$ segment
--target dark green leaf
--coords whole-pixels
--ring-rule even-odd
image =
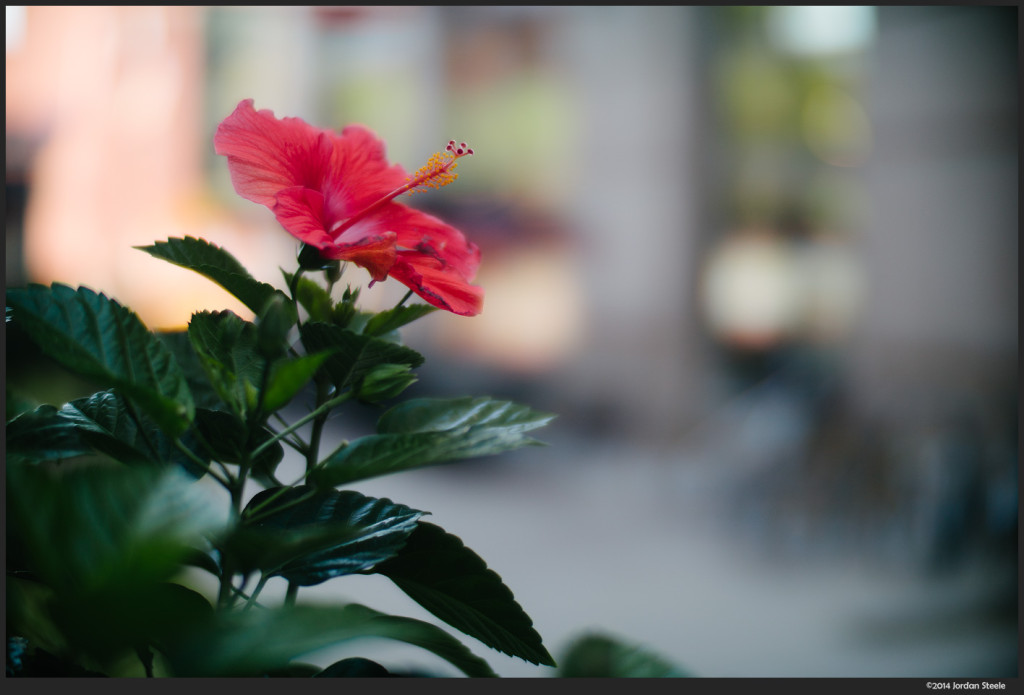
[[[172,672],[178,677],[237,677],[254,676],[285,667],[290,661],[310,652],[350,640],[372,637],[391,639],[421,647],[441,657],[470,677],[491,677],[495,675],[485,660],[475,655],[449,633],[435,625],[409,618],[386,615],[356,603],[343,606],[297,606],[291,608],[225,612],[216,615],[207,627],[174,644],[166,653]]]
[[[196,412],[196,424],[203,442],[210,447],[209,456],[224,463],[239,464],[245,460],[247,452],[251,451],[273,437],[272,433],[261,426],[251,438],[245,424],[237,416],[225,411],[218,411],[199,408]],[[268,480],[284,456],[283,448],[279,442],[275,442],[261,452],[251,464],[253,473],[258,479]]]
[[[359,532],[343,524],[324,524],[317,526],[305,526],[294,528],[257,527],[245,525],[236,528],[221,542],[220,547],[224,562],[229,564],[231,571],[246,574],[257,571],[268,576],[273,576],[291,560],[334,547],[348,539],[354,538]]]
[[[270,671],[260,675],[269,678],[292,678],[315,677],[322,673],[320,667],[310,664],[294,662],[288,664],[281,668]]]
[[[333,487],[355,481],[438,463],[495,454],[539,443],[524,433],[547,424],[554,416],[506,401],[499,401],[485,398],[415,399],[399,404],[385,413],[378,422],[378,434],[359,438],[333,452],[324,462],[310,473],[309,481],[320,487]]]
[[[260,353],[265,359],[274,360],[284,356],[288,351],[290,344],[288,336],[298,319],[294,304],[283,295],[279,293],[271,297],[258,315],[257,326],[257,343]]]
[[[388,577],[416,602],[453,627],[497,650],[536,664],[555,666],[554,661],[544,646],[529,617],[515,600],[512,592],[495,572],[457,537],[432,524],[420,522],[400,552],[394,557],[376,567],[375,572]]]
[[[341,660],[325,668],[314,676],[319,678],[374,677],[388,677],[392,675],[380,664],[365,658],[354,657]]]
[[[310,244],[303,243],[300,248],[297,258],[299,265],[302,269],[314,271],[319,270],[334,270],[340,267],[340,262],[336,260],[324,258],[321,254],[318,248]]]
[[[81,678],[106,677],[107,674],[87,669],[78,664],[58,656],[44,649],[37,647],[30,647],[26,642],[23,646],[24,652],[11,651],[21,646],[18,638],[12,638],[8,643],[7,676],[17,678],[64,678],[68,677]]]
[[[318,491],[308,486],[264,490],[253,497],[243,513],[243,519],[253,519],[244,523],[239,531],[264,554],[260,561],[260,568],[271,574],[279,575],[301,586],[315,585],[334,577],[366,570],[395,555],[405,543],[423,512],[387,500],[367,497],[353,491]]]
[[[168,579],[192,548],[201,546],[206,535],[222,528],[219,498],[210,490],[173,469],[135,468],[100,466],[69,468],[55,472],[43,467],[15,465],[7,467],[7,508],[9,532],[23,539],[31,567],[48,584],[72,593],[98,590],[105,586],[127,586]]]
[[[448,399],[436,398],[425,398],[409,400],[395,406],[382,415],[378,422],[378,432],[384,434],[398,434],[424,432],[450,432],[468,428],[482,427],[495,428],[512,433],[521,433],[542,427],[554,419],[554,415],[533,410],[526,406],[514,402],[494,399],[487,397],[461,397]]]
[[[318,353],[276,362],[273,367],[264,397],[263,408],[264,412],[272,413],[283,407],[308,384],[316,372],[333,351],[328,350]]]
[[[363,330],[363,334],[373,336],[381,336],[389,333],[436,310],[436,307],[426,304],[412,304],[412,305],[396,307],[379,313],[369,320]]]
[[[196,549],[188,553],[182,560],[183,564],[202,569],[217,577],[221,577],[221,568],[218,562],[217,557],[213,552],[205,550],[200,550]]]
[[[358,287],[353,290],[349,285],[343,294],[342,300],[334,305],[331,310],[330,319],[330,323],[341,328],[347,328],[358,333],[367,319],[363,318],[359,320],[359,325],[357,329],[353,324],[356,320],[357,316],[364,317],[362,313],[357,311],[356,304],[360,291]]]
[[[72,458],[93,452],[93,448],[82,440],[77,428],[71,423],[59,416],[57,408],[51,405],[41,405],[32,411],[21,414],[6,424],[6,452],[9,461],[19,458],[23,458],[42,461]]]
[[[52,622],[70,650],[90,654],[107,663],[115,663],[139,644],[173,638],[195,617],[196,595],[181,587],[168,589],[163,584],[179,572],[190,553],[223,527],[218,499],[203,485],[193,483],[177,470],[112,466],[63,467],[56,472],[42,466],[7,466],[8,533],[17,538],[31,570],[53,593],[44,605],[44,618]]]
[[[561,665],[558,676],[566,678],[656,678],[689,677],[691,674],[648,650],[621,641],[602,634],[588,634],[577,639],[568,648],[560,660]]]
[[[138,422],[131,415],[125,402],[117,393],[111,390],[97,393],[87,398],[78,399],[67,404],[56,414],[58,418],[78,431],[83,441],[89,444],[96,450],[126,464],[167,464],[179,466],[195,477],[201,477],[205,472],[205,467],[197,465],[193,458],[184,453],[152,422],[140,414]],[[181,436],[181,443],[205,464],[210,462],[190,431]]]
[[[195,407],[200,408],[215,409],[223,407],[223,401],[212,386],[204,368],[186,330],[177,331],[159,331],[155,333],[171,353],[181,368],[193,397]]]
[[[207,599],[196,591],[172,582],[165,582],[156,585],[144,595],[145,601],[140,601],[133,605],[126,605],[121,609],[122,617],[136,633],[147,638],[146,641],[159,648],[190,634],[192,630],[210,620],[213,615],[213,608]]]
[[[184,432],[193,417],[193,401],[183,372],[163,342],[146,328],[134,313],[109,298],[85,288],[73,289],[65,285],[55,284],[49,288],[38,285],[8,291],[7,299],[14,312],[14,318],[43,352],[73,371],[119,389],[142,408],[172,437]]]
[[[268,284],[255,280],[238,260],[225,250],[204,240],[191,237],[170,238],[165,242],[157,242],[150,246],[135,247],[156,257],[197,272],[214,281],[238,299],[257,315],[271,297],[276,294],[284,296],[280,291]]]
[[[339,389],[357,385],[364,376],[376,366],[387,363],[408,365],[415,368],[425,361],[420,354],[406,347],[377,338],[361,335],[353,331],[329,324],[316,322],[307,322],[300,327],[300,335],[306,351],[310,354],[334,348],[337,352],[326,360],[324,367],[332,383]]]
[[[203,311],[193,315],[189,325],[189,336],[212,385],[224,402],[228,404],[235,413],[243,417],[255,406],[265,362],[258,352],[256,326],[250,322],[245,321],[230,311],[209,312]]]
[[[332,299],[329,293],[315,281],[304,276],[299,278],[295,291],[296,299],[301,306],[306,310],[310,320],[320,322],[331,322]],[[294,274],[282,271],[286,282],[290,287],[293,281]]]
[[[9,421],[20,415],[28,412],[41,405],[41,401],[25,395],[16,390],[10,388],[10,383],[5,383],[5,410],[6,420]],[[8,364],[11,364],[9,357]]]

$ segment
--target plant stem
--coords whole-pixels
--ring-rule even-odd
[[[175,439],[173,444],[195,464],[202,469],[224,487],[230,490],[231,486],[230,480],[220,476],[194,453],[183,444],[180,439]],[[222,468],[226,475],[230,475],[225,467],[221,464]]]
[[[307,475],[315,466],[318,461],[320,442],[324,426],[326,422],[329,411],[325,410],[314,418],[310,439],[310,443],[306,453],[306,469]],[[322,405],[327,398],[327,384],[322,380],[318,380],[316,387],[316,402],[317,410]]]
[[[284,442],[290,446],[296,451],[304,456],[305,456],[308,448],[308,445],[297,435],[292,436],[292,437],[284,439]],[[280,414],[275,412],[272,416],[282,425],[288,428],[288,424]],[[279,434],[268,426],[268,430],[270,430],[273,435]]]
[[[407,300],[413,295],[413,290],[409,289],[400,301],[396,304],[395,309],[399,308],[404,305]]]
[[[226,562],[222,565],[222,572],[220,578],[220,582],[217,600],[217,605],[218,609],[228,608],[230,606],[232,594],[234,588],[231,583],[233,572]]]
[[[260,579],[246,603],[243,610],[249,610],[255,603],[256,599],[269,579],[269,575],[261,574]]]
[[[284,601],[285,606],[294,606],[296,599],[299,587],[296,583],[289,581],[286,594]]]
[[[347,391],[324,403],[305,416],[301,418],[294,423],[271,438],[265,441],[252,452],[252,457],[256,457],[275,442],[290,434],[307,423],[352,397],[352,391]]]
[[[292,301],[297,304],[297,296],[296,298],[298,283],[305,270],[300,266],[292,276],[289,286],[289,290]]]

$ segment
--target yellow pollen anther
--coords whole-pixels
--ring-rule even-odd
[[[421,167],[414,175],[408,179],[409,194],[428,188],[435,189],[445,186],[457,179],[458,175],[454,171],[457,166],[457,158],[473,154],[473,150],[464,143],[460,146],[450,140],[444,153],[439,152],[432,155],[425,166]]]

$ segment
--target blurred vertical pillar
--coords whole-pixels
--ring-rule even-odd
[[[1016,388],[1018,336],[1018,77],[1017,10],[1012,7],[880,7],[877,43],[871,55],[867,109],[875,130],[876,147],[864,170],[872,209],[862,244],[869,291],[858,337],[850,351],[852,396],[862,411],[894,424],[919,424],[949,414],[948,406],[961,407],[1000,396],[1010,401]]]
[[[203,236],[210,221],[203,200],[201,97],[203,76],[202,9],[195,7],[128,7],[30,6],[26,11],[24,41],[7,62],[7,130],[29,134],[41,144],[28,165],[29,186],[24,241],[27,280],[89,286],[129,305],[153,327],[183,324],[202,299],[209,300],[210,281],[152,258],[132,247],[175,236]]]
[[[700,185],[692,167],[697,106],[694,97],[696,70],[693,7],[582,7],[567,24],[562,48],[582,117],[578,134],[581,157],[572,195],[574,224],[580,231],[585,291],[589,308],[587,339],[566,383],[576,401],[604,409],[609,424],[649,439],[670,435],[697,410],[694,399],[699,369],[692,301],[696,211]]]

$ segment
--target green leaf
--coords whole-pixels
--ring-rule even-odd
[[[225,522],[219,511],[223,506],[208,487],[192,481],[175,469],[127,468],[116,466],[88,466],[62,467],[56,473],[48,467],[11,465],[7,467],[8,534],[19,539],[19,552],[40,582],[53,590],[44,617],[53,623],[73,654],[76,650],[113,663],[142,641],[155,641],[175,635],[189,615],[183,603],[195,604],[194,596],[181,597],[185,589],[163,589],[164,583],[178,573],[192,550],[205,544],[207,535],[219,533]]]
[[[553,414],[540,412],[515,402],[493,399],[489,397],[462,397],[449,399],[435,398],[425,398],[409,400],[395,406],[382,415],[378,422],[378,433],[397,434],[427,432],[450,432],[480,427],[500,429],[510,433],[521,433],[542,427],[555,418]]]
[[[649,650],[627,643],[603,634],[586,634],[574,641],[560,659],[559,678],[655,678],[690,677],[690,673]]]
[[[275,360],[284,356],[288,351],[291,345],[288,335],[298,320],[297,312],[293,303],[280,293],[271,297],[258,315],[257,324],[257,343],[260,354],[266,359]]]
[[[373,336],[381,336],[389,333],[436,310],[434,306],[426,304],[414,304],[406,306],[400,306],[379,313],[369,320],[363,330],[363,334]]]
[[[512,592],[495,572],[457,537],[432,524],[420,522],[400,552],[394,557],[378,566],[373,571],[388,577],[410,597],[433,614],[455,628],[497,650],[536,664],[554,666],[555,662],[544,646],[529,617],[515,600]]]
[[[47,650],[37,647],[29,648],[27,640],[18,646],[19,638],[11,638],[8,642],[7,677],[28,678],[65,678],[69,677],[84,678],[107,677],[106,673],[86,669],[79,664],[60,657]]]
[[[154,586],[144,594],[144,601],[139,601],[132,605],[125,605],[121,611],[121,620],[127,623],[130,630],[158,648],[162,648],[188,634],[198,626],[206,623],[213,615],[214,611],[208,599],[194,590],[172,582],[164,582]]]
[[[295,293],[297,302],[306,310],[310,320],[320,322],[331,322],[332,299],[329,293],[312,279],[302,276],[298,282]],[[294,274],[282,271],[287,285],[290,287],[294,278]]]
[[[217,312],[204,311],[192,315],[188,330],[190,339],[213,387],[222,399],[237,414],[243,418],[255,404],[255,399],[262,377],[265,361],[258,351],[256,325],[243,320],[232,312],[226,310]]]
[[[245,574],[259,572],[267,577],[275,576],[281,568],[291,561],[323,550],[332,548],[356,536],[358,531],[343,524],[324,524],[317,526],[304,526],[293,528],[260,527],[242,525],[234,529],[218,546],[225,565],[231,572]]]
[[[278,361],[273,366],[264,397],[263,406],[264,412],[271,413],[283,407],[309,383],[318,369],[334,351],[326,350],[315,354],[302,356],[284,361]]]
[[[32,569],[49,585],[77,593],[107,586],[123,586],[168,579],[191,549],[203,545],[206,535],[219,531],[225,522],[219,498],[212,489],[196,483],[175,469],[133,468],[98,466],[63,468],[57,472],[38,466],[11,465],[7,471],[8,532],[23,539]]]
[[[310,354],[334,348],[337,352],[326,360],[324,367],[331,381],[339,390],[357,385],[366,374],[379,365],[387,363],[408,365],[417,368],[425,360],[420,354],[406,347],[374,337],[364,335],[329,324],[317,322],[306,322],[300,328],[300,336],[306,352]]]
[[[250,441],[250,434],[245,424],[236,416],[228,412],[199,408],[196,412],[196,425],[204,443],[210,447],[209,456],[224,463],[240,464],[244,461],[247,453],[272,438],[273,434],[265,428],[258,428]],[[284,450],[278,441],[263,450],[251,463],[253,475],[259,480],[267,481],[283,458]]]
[[[136,315],[113,300],[83,287],[76,290],[57,283],[48,288],[40,285],[8,290],[7,301],[13,309],[13,316],[42,351],[72,371],[118,388],[147,412],[169,436],[177,436],[187,429],[193,417],[194,404],[182,370],[163,342],[146,328]]]
[[[191,341],[187,330],[157,331],[155,333],[171,353],[183,371],[188,387],[193,397],[195,408],[216,409],[222,407],[224,402],[212,386],[200,359]]]
[[[240,531],[259,545],[266,556],[261,559],[260,568],[272,575],[279,575],[301,586],[315,585],[334,577],[367,570],[395,555],[405,543],[423,512],[383,499],[368,497],[353,491],[318,491],[308,486],[264,490],[253,497],[243,513],[243,524]],[[268,539],[258,544],[261,537]],[[276,542],[278,549],[271,548]]]
[[[107,390],[66,404],[54,414],[54,419],[77,433],[83,443],[88,444],[92,449],[129,465],[172,465],[179,466],[193,476],[200,477],[205,474],[205,468],[196,464],[193,459],[179,449],[154,423],[144,416],[139,416],[139,421],[132,417],[123,398],[113,390]],[[181,437],[181,443],[204,463],[208,463],[209,458],[189,431]]]
[[[6,424],[6,452],[9,461],[17,459],[28,459],[40,461],[74,458],[92,452],[93,448],[83,441],[77,428],[71,423],[60,417],[57,408],[51,405],[44,404],[29,412],[22,413]]]
[[[238,260],[225,250],[204,240],[187,236],[183,238],[170,238],[165,242],[157,242],[150,246],[134,247],[156,257],[197,272],[212,280],[230,293],[256,314],[260,312],[271,297],[276,294],[285,295],[271,285],[255,280]]]
[[[352,657],[335,662],[318,673],[314,677],[322,678],[369,677],[388,677],[392,675],[379,663],[360,657]]]
[[[294,678],[315,677],[323,671],[316,665],[294,662],[288,664],[280,669],[269,671],[261,675],[262,677],[273,678]]]
[[[173,675],[181,677],[239,677],[254,676],[286,667],[290,661],[313,651],[351,640],[373,637],[390,639],[412,644],[434,653],[470,677],[495,677],[494,673],[485,660],[475,655],[452,635],[438,626],[410,618],[387,615],[358,604],[343,606],[296,606],[290,608],[225,612],[220,613],[204,628],[170,646],[166,653]]]
[[[342,299],[332,307],[330,315],[330,323],[341,328],[347,328],[358,333],[363,325],[365,325],[365,319],[360,318],[366,316],[362,312],[358,312],[356,306],[360,292],[358,287],[353,290],[351,286],[348,286],[343,294]],[[359,316],[358,327],[352,324]]]
[[[413,399],[400,404],[386,412],[378,422],[378,434],[361,437],[335,451],[310,473],[308,481],[320,487],[333,487],[355,481],[438,463],[495,454],[539,443],[524,433],[548,423],[555,416],[538,412],[518,404],[482,397],[447,399]]]

